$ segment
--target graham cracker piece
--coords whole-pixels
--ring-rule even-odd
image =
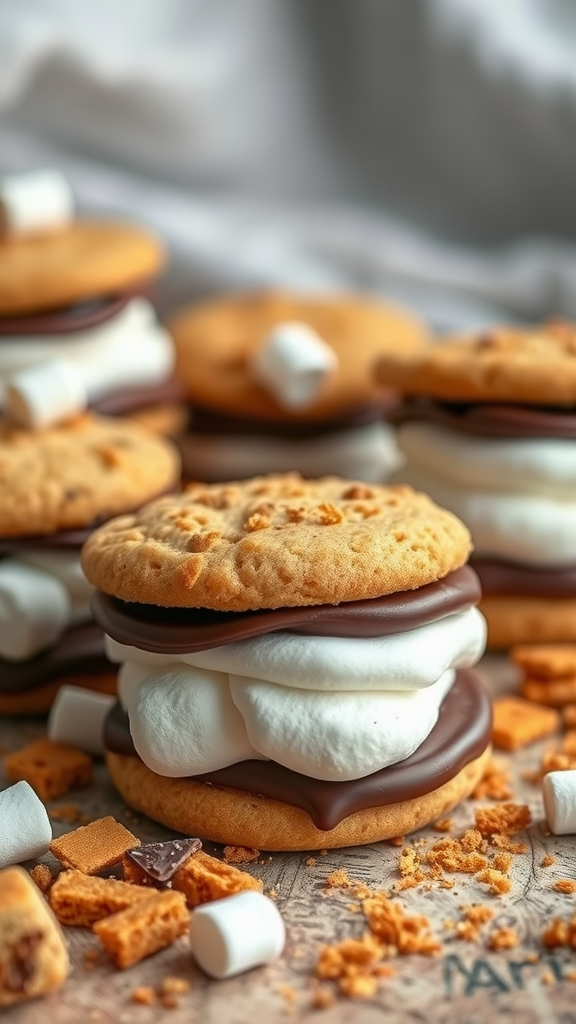
[[[148,956],[169,945],[189,930],[189,915],[184,894],[173,890],[166,890],[151,894],[131,907],[95,923],[93,930],[100,939],[116,967],[124,969],[133,965]]]
[[[193,908],[201,904],[225,897],[246,890],[263,891],[262,881],[235,867],[209,855],[202,851],[198,851],[172,876],[172,887],[185,894],[189,907]]]
[[[93,775],[93,763],[91,758],[83,752],[69,745],[45,739],[40,739],[4,757],[4,768],[8,781],[15,783],[24,780],[30,784],[41,800],[46,801],[62,795],[72,789],[85,787],[91,784]]]
[[[543,681],[530,678],[525,679],[521,686],[521,695],[527,700],[544,705],[561,708],[565,705],[576,701],[576,677]]]
[[[30,871],[30,876],[35,883],[42,892],[47,892],[51,887],[54,882],[54,876],[48,865],[40,863],[34,866]]]
[[[527,677],[542,681],[570,677],[576,678],[576,644],[535,644],[533,645],[517,645],[511,648],[509,655],[511,661],[524,671]]]
[[[224,847],[223,853],[223,857],[226,863],[233,864],[249,863],[258,860],[260,856],[260,851],[256,849],[239,846],[230,845]]]
[[[5,1007],[52,992],[64,981],[69,971],[69,962],[65,940],[58,924],[40,891],[25,870],[19,867],[9,867],[0,872],[0,1008]]]
[[[561,722],[559,714],[553,709],[536,705],[531,702],[515,697],[503,697],[495,700],[493,704],[493,739],[495,746],[508,750],[516,750],[554,732],[560,728]]]
[[[114,879],[103,879],[84,874],[77,870],[68,870],[61,873],[50,890],[50,904],[56,916],[61,923],[70,926],[92,927],[95,922],[121,911],[150,896],[149,889]]]
[[[506,803],[487,808],[478,808],[475,815],[477,829],[483,835],[490,835],[495,833],[514,834],[526,828],[531,822],[531,813],[527,805],[510,803]]]
[[[65,867],[74,868],[88,875],[95,874],[121,861],[127,849],[140,845],[140,841],[120,823],[110,815],[83,826],[51,842],[50,850]]]

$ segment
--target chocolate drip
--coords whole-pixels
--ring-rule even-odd
[[[390,413],[390,419],[396,424],[418,420],[426,422],[434,422],[460,432],[489,437],[549,438],[570,439],[576,438],[576,407],[556,407],[487,403],[447,403],[424,399],[418,400],[405,400]]]
[[[220,612],[204,609],[177,609],[124,602],[97,591],[93,599],[93,614],[104,630],[118,642],[160,654],[174,655],[209,649],[269,633],[284,630],[305,635],[360,638],[388,635],[416,628],[476,603],[480,600],[479,582],[473,571],[466,565],[443,579],[411,591],[405,591],[374,599],[330,605],[285,608],[239,613]]]
[[[151,281],[144,281],[139,286],[135,286],[114,296],[104,296],[76,303],[70,306],[43,313],[10,317],[0,317],[0,345],[2,337],[33,337],[46,336],[48,341],[50,335],[64,334],[87,330],[100,325],[116,316],[136,296],[149,297],[152,290]]]
[[[361,406],[349,410],[341,416],[318,422],[304,422],[297,420],[288,422],[263,420],[226,414],[194,404],[190,406],[191,432],[202,434],[265,436],[293,439],[307,439],[370,424],[385,418],[392,406],[396,404],[397,398],[388,394]]]
[[[84,675],[113,671],[115,667],[106,658],[103,632],[94,622],[70,628],[54,646],[25,661],[19,662],[8,661],[0,658],[0,693],[19,693],[29,691],[55,678],[70,676],[80,672]]]
[[[354,812],[420,797],[441,786],[453,778],[469,763],[481,755],[490,741],[492,720],[490,698],[477,674],[470,670],[462,670],[457,673],[456,682],[441,705],[438,721],[422,745],[407,759],[360,779],[347,782],[329,782],[312,779],[272,761],[247,760],[211,773],[191,777],[191,781],[246,791],[277,800],[302,809],[308,813],[317,828],[327,831]],[[103,743],[108,750],[125,755],[137,756],[130,733],[127,715],[117,703],[106,718]]]
[[[576,565],[560,567],[548,567],[536,569],[531,567],[498,561],[493,559],[472,557],[471,564],[479,576],[483,595],[534,596],[548,598],[576,598]]]
[[[112,417],[126,415],[138,409],[142,409],[150,405],[183,401],[184,388],[178,380],[172,378],[164,383],[125,389],[106,395],[91,403],[91,408],[100,415]]]

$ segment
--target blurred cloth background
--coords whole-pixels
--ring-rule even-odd
[[[283,284],[311,289],[359,287],[414,305],[440,330],[470,327],[505,318],[533,320],[552,313],[576,317],[576,0],[96,0],[2,0],[0,7],[0,171],[52,165],[69,174],[81,210],[134,216],[158,229],[170,244],[171,262],[160,296],[161,309],[222,288]]]

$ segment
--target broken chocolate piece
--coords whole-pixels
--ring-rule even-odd
[[[127,855],[151,878],[162,883],[167,882],[173,875],[189,858],[193,854],[201,849],[202,844],[199,838],[183,838],[162,842],[146,844],[127,851]]]

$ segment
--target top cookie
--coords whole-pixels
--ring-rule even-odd
[[[191,485],[184,494],[160,499],[133,515],[119,517],[97,530],[85,544],[82,557],[84,571],[95,587],[122,600],[174,607],[199,607],[236,612],[248,610],[310,605],[366,599],[415,588],[442,578],[465,563],[471,550],[469,531],[453,514],[436,506],[428,497],[405,486],[376,486],[330,477],[306,482],[295,473],[220,485]]]
[[[113,295],[158,274],[164,263],[164,248],[153,234],[135,225],[88,220],[75,222],[69,229],[61,233],[0,239],[0,315],[10,316],[57,308],[103,295]]]
[[[372,363],[385,350],[411,351],[426,340],[428,334],[423,324],[413,315],[364,296],[352,295],[315,298],[279,292],[263,292],[230,296],[180,310],[167,324],[176,342],[178,372],[185,384],[191,402],[224,414],[271,422],[315,422],[336,418],[374,402],[382,393],[373,380]],[[280,323],[301,321],[313,328],[338,354],[339,368],[313,405],[300,412],[289,411],[279,406],[252,375],[250,361],[253,354],[265,341],[270,331]]]
[[[506,327],[490,330],[471,338],[450,338],[440,343],[421,346],[417,351],[386,353],[376,363],[376,379],[382,384],[388,384],[408,395],[423,395],[447,401],[506,402],[566,406],[576,404],[576,325],[555,321],[533,328]]]
[[[87,415],[64,425],[36,432],[29,432],[0,421],[0,538],[42,535],[92,526],[94,522],[137,507],[178,484],[179,459],[175,450],[169,443],[128,420],[110,420]]]

